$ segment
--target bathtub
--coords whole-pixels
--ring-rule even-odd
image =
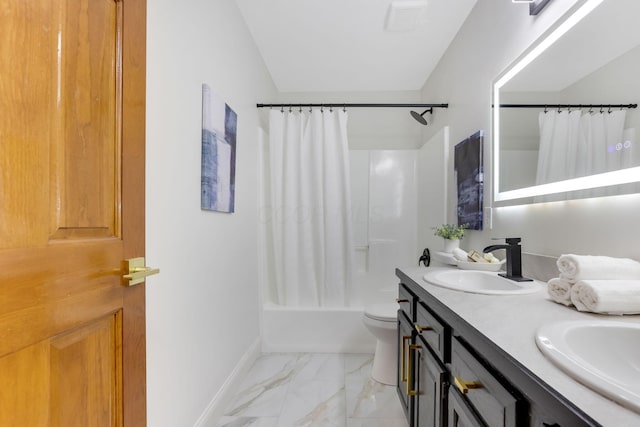
[[[353,306],[337,308],[295,307],[281,306],[268,302],[263,305],[261,327],[262,352],[300,352],[333,353],[374,353],[376,341],[364,325],[362,319],[365,305],[376,303],[394,302],[397,294],[397,285],[386,284],[384,288],[380,284],[372,285],[361,284],[356,291],[360,296]],[[366,286],[370,291],[362,290]]]
[[[308,308],[286,307],[268,303],[263,306],[262,321],[262,352],[306,352],[329,353],[373,353],[375,349],[375,340],[362,323],[363,307],[325,308]]]

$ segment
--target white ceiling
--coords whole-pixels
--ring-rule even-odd
[[[279,91],[284,92],[387,91],[420,90],[475,4],[477,0],[421,0],[427,5],[414,30],[402,32],[384,30],[391,0],[236,0],[241,12]]]

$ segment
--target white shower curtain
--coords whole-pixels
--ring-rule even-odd
[[[619,149],[623,142],[624,126],[626,111],[622,110],[591,113],[582,114],[580,110],[569,112],[548,111],[539,115],[540,141],[536,184],[541,184],[617,170],[625,166],[627,153]]]
[[[271,203],[270,210],[274,267],[278,304],[292,306],[339,307],[347,305],[347,289],[351,278],[352,242],[347,131],[347,111],[314,110],[310,113],[271,110],[269,120],[269,158]]]

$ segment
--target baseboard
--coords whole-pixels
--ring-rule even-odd
[[[241,383],[245,374],[260,355],[260,338],[256,339],[245,353],[233,370],[225,382],[207,406],[202,414],[193,426],[196,427],[216,427],[218,419],[222,416],[225,409],[235,394],[237,386]]]

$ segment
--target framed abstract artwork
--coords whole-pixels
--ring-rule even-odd
[[[201,169],[201,209],[230,213],[234,212],[235,202],[235,176],[236,154],[237,114],[206,84],[202,84],[202,146]]]

